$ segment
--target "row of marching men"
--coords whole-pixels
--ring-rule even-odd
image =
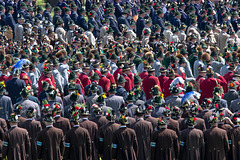
[[[23,106],[15,104],[14,111],[10,116],[8,127],[5,120],[1,119],[2,158],[15,159],[21,158],[26,159],[97,159],[134,159],[138,160],[153,159],[205,159],[209,160],[232,159],[238,159],[239,155],[240,127],[239,128],[240,118],[239,113],[231,114],[230,118],[226,117],[225,109],[215,102],[210,99],[205,99],[200,107],[195,102],[189,101],[180,107],[176,106],[171,108],[159,102],[155,97],[152,101],[153,105],[145,105],[146,107],[138,107],[131,109],[124,103],[120,108],[120,114],[118,119],[114,110],[94,104],[90,108],[94,111],[90,114],[88,107],[85,104],[73,103],[69,109],[70,115],[70,120],[61,116],[62,110],[58,103],[54,103],[53,110],[47,103],[42,106],[42,117],[35,121],[36,110],[31,107],[26,110],[25,117],[21,116]],[[162,115],[157,118],[152,116],[156,109]],[[129,116],[130,110],[135,118]]]

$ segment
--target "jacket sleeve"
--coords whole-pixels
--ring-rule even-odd
[[[7,156],[8,152],[8,138],[6,132],[3,136],[3,144],[2,157],[5,158]]]
[[[36,141],[37,145],[37,155],[38,159],[42,159],[42,144],[43,140],[41,132],[39,134],[38,132],[37,139],[37,143]]]
[[[31,152],[31,148],[29,136],[28,132],[26,132],[25,142],[26,154],[30,154]]]
[[[92,150],[91,145],[91,139],[89,133],[90,132],[86,132],[86,143],[87,151],[87,155],[90,156],[92,152],[90,151]]]
[[[157,136],[157,132],[153,132],[151,138],[151,160],[155,160],[156,158],[155,159],[156,150]]]

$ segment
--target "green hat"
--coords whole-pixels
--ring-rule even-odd
[[[120,124],[123,125],[129,124],[129,120],[127,116],[126,115],[122,115],[119,120]]]
[[[89,89],[91,91],[98,91],[99,90],[96,83],[92,83]]]
[[[213,69],[208,67],[209,68],[206,68],[207,75],[208,74],[214,74],[214,73]]]
[[[75,72],[71,72],[69,76],[70,81],[71,80],[74,80],[78,78],[77,74]]]
[[[234,89],[238,87],[238,86],[235,81],[231,80],[228,82],[228,86],[230,89]]]
[[[78,122],[80,119],[80,115],[78,110],[76,110],[71,113],[72,117],[70,121],[73,122]]]
[[[88,15],[91,17],[92,16],[96,15],[96,12],[92,10],[91,10]]]
[[[150,33],[149,29],[144,29],[146,30],[143,30],[144,35],[150,34]]]
[[[174,86],[170,89],[170,93],[174,95],[175,94],[179,94],[181,91],[179,87]]]
[[[185,23],[181,23],[180,30],[185,29],[187,26],[186,27]]]
[[[134,76],[134,83],[135,85],[142,82],[142,80],[139,75],[135,75],[137,76]]]
[[[95,27],[90,23],[88,25],[88,30],[92,29],[93,28]]]
[[[191,19],[191,24],[193,24],[197,23],[197,20],[195,19]]]
[[[146,113],[149,113],[153,111],[153,106],[148,104],[146,104]]]
[[[24,107],[20,104],[16,104],[15,106],[14,104],[14,113],[19,114],[21,114],[21,112],[23,108]]]
[[[142,8],[139,12],[139,14],[145,14],[145,12]]]
[[[164,13],[162,9],[160,9],[157,11],[157,15],[159,15]]]
[[[46,81],[42,81],[42,88],[43,90],[48,88],[49,87],[49,83]]]
[[[173,31],[173,33],[175,33],[179,32],[179,29],[177,28],[176,27]]]
[[[62,111],[61,108],[61,104],[57,102],[56,101],[53,105],[53,112],[58,113],[60,113]]]
[[[181,16],[181,13],[178,11],[176,11],[175,14],[175,16]]]
[[[238,13],[236,11],[232,13],[232,16],[238,16]]]
[[[68,85],[67,89],[70,90],[76,90],[77,89],[76,86],[75,82],[70,82]],[[71,71],[71,73],[72,73],[72,72]]]
[[[46,122],[54,122],[53,115],[49,113],[43,118],[45,119],[42,119]]]
[[[36,67],[32,62],[29,67],[30,70],[37,68]]]
[[[131,102],[135,101],[135,93],[132,91],[130,91],[127,95],[126,101],[130,101]]]
[[[52,8],[50,4],[48,3],[46,3],[45,6],[46,9]]]
[[[167,124],[166,120],[165,120],[160,117],[158,119],[157,117],[157,122],[159,126],[163,126],[167,125]]]
[[[15,9],[11,6],[8,6],[7,10],[8,8],[8,11],[13,10]]]
[[[25,3],[21,3],[20,6],[20,8],[26,8],[27,7]]]
[[[111,84],[108,91],[110,93],[116,93],[116,86],[117,88],[116,84]]]
[[[153,104],[156,104],[161,105],[162,103],[162,99],[164,98],[159,95],[156,96],[155,95],[151,101]]]
[[[43,105],[41,109],[43,113],[48,113],[50,111],[50,107],[46,98],[42,103]]]
[[[148,72],[154,72],[155,71],[155,67],[154,69],[151,65],[148,69]]]
[[[236,114],[235,112],[231,119],[232,122],[236,125],[238,125],[240,121],[240,116],[238,111]]]
[[[28,7],[27,11],[30,12],[34,12],[33,8],[32,7]],[[37,12],[39,12],[43,11],[41,7],[38,7],[37,10]]]
[[[86,106],[87,105],[81,105],[80,109],[79,110],[81,116],[89,116],[90,114]]]
[[[194,6],[191,6],[191,8],[190,6],[188,10],[191,11],[195,11],[196,10]]]
[[[218,54],[216,51],[214,51],[211,53],[211,57],[215,57],[219,55]]]
[[[68,26],[75,26],[75,24],[73,20],[71,20],[68,22]]]
[[[116,119],[116,116],[114,110],[107,109],[107,112],[105,114],[107,120],[112,121]]]
[[[166,68],[163,66],[161,67],[160,68],[160,72],[162,73],[167,72]]]
[[[224,19],[229,17],[227,13],[225,13],[222,15],[222,19]]]
[[[152,87],[151,90],[150,94],[154,95],[152,96],[160,95],[160,90],[158,85],[156,85]]]
[[[107,30],[107,33],[113,33],[114,31],[110,26]]]
[[[24,18],[23,14],[18,14],[17,17],[18,20],[24,20]]]
[[[59,65],[59,61],[56,59],[53,60],[53,65],[55,66]]]
[[[192,92],[190,91],[195,91],[193,84],[190,82],[189,82],[186,88],[185,93]]]
[[[149,24],[152,23],[152,20],[148,19],[145,21],[145,24]]]
[[[7,120],[10,122],[18,123],[19,122],[18,117],[15,113],[11,113],[10,116],[11,117]]]
[[[118,59],[118,56],[115,54],[111,54],[110,60]]]
[[[99,75],[95,72],[92,73],[94,73],[91,77],[92,82],[93,81],[98,80],[100,79]]]
[[[61,11],[60,6],[59,8],[58,6],[54,8],[54,12],[58,12]]]
[[[2,93],[6,91],[5,88],[6,84],[5,86],[5,81],[1,81],[0,84],[0,93]]]
[[[171,111],[169,107],[165,107],[162,113],[163,115],[167,117],[171,115]]]
[[[189,117],[186,122],[187,125],[190,126],[196,126],[197,125],[197,121],[196,123],[197,118],[195,117]]]
[[[174,106],[172,110],[172,115],[176,115],[176,116],[181,114],[181,110],[178,106]]]
[[[22,97],[26,97],[30,96],[31,87],[29,86],[25,87],[24,87],[20,93],[20,94]]]
[[[36,58],[38,57],[33,56],[31,60],[32,63],[40,61]]]
[[[55,99],[57,95],[57,91],[55,90],[54,86],[49,86],[47,90],[46,91],[46,95],[52,99]]]
[[[65,22],[61,19],[63,18],[58,18],[56,24],[59,25],[63,23]]]
[[[126,81],[124,77],[125,76],[120,75],[120,77],[118,79],[118,83],[125,83]]]
[[[41,6],[40,5],[37,9],[37,13],[38,12],[44,11],[43,10]]]
[[[0,11],[2,11],[5,7],[2,5],[0,5]]]
[[[226,23],[224,23],[223,25],[222,23],[221,29],[227,29],[228,28]]]
[[[36,112],[36,111],[33,107],[29,107],[26,112],[26,117],[31,118],[35,116]]]
[[[80,8],[79,12],[82,13],[86,12],[87,11],[83,8]]]
[[[74,3],[72,3],[70,7],[72,8],[70,9],[77,8],[79,7]]]
[[[106,93],[101,93],[103,94],[100,94],[98,98],[97,97],[96,102],[97,102],[101,104],[103,104],[105,102],[105,98],[106,98],[108,97],[104,94]]]
[[[211,124],[216,124],[218,122],[218,118],[216,116],[212,116],[212,118],[211,116],[208,122]]]
[[[145,110],[141,109],[143,108],[137,107],[135,110],[134,115],[141,116],[145,114]]]

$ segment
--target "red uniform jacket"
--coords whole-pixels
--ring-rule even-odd
[[[101,72],[99,70],[95,69],[93,69],[93,70],[89,72],[89,77],[91,77],[92,73],[93,72],[97,73],[99,76],[100,78],[101,76]]]
[[[80,79],[78,77],[76,80],[76,84],[79,84],[81,86],[83,95],[84,97],[85,93],[84,88],[82,83]]]
[[[166,80],[163,84],[163,90],[164,96],[165,98],[171,95],[169,88],[170,88],[170,84],[172,83],[173,79],[170,79]]]
[[[6,82],[8,79],[8,77],[4,74],[3,73],[0,77],[0,82],[4,81],[6,84]]]
[[[139,76],[142,80],[143,79],[148,76],[148,72],[144,70],[144,71],[139,74]]]
[[[175,75],[175,78],[180,77],[181,77],[185,80],[186,80],[186,76],[185,73],[182,73],[182,76],[178,74]]]
[[[110,81],[111,84],[115,84],[115,80],[112,74],[108,73],[108,75],[106,76]]]
[[[124,87],[128,93],[131,89],[132,91],[133,85],[132,87],[132,82],[129,77],[125,74],[123,74],[124,77],[126,81],[125,83],[125,87]]]
[[[196,79],[196,81],[200,81],[200,83],[204,80],[206,79],[204,77],[199,75]]]
[[[129,77],[132,83],[132,87],[134,88],[134,80],[132,72],[129,72],[128,78]]]
[[[222,86],[227,84],[226,80],[221,76],[219,76],[219,79],[212,78],[208,78],[204,80],[200,83],[201,97],[201,99],[206,98],[212,98],[213,96],[213,92],[214,88],[217,84],[216,81]]]
[[[162,91],[159,81],[157,77],[153,76],[150,74],[145,78],[144,78],[142,86],[143,86],[144,91],[146,95],[146,100],[151,99],[152,97],[152,95],[150,93],[153,86],[158,85],[159,87],[159,89],[162,93]]]
[[[162,75],[158,77],[161,88],[163,88],[163,86],[164,82],[168,80],[170,78],[166,77],[168,76]]]
[[[233,72],[230,72],[226,73],[224,76],[223,74],[223,79],[224,77],[227,83],[228,84],[229,81],[232,80],[233,76]],[[224,93],[227,93],[228,91],[228,85],[227,85],[223,85]]]
[[[118,68],[113,74],[116,84],[118,82],[117,78],[118,76],[118,72],[121,76],[122,74],[122,69],[120,68]]]
[[[101,77],[99,81],[99,85],[103,88],[103,92],[107,93],[109,89],[110,85],[110,81],[106,76],[102,75],[101,76]]]
[[[26,85],[30,85],[32,88],[32,84],[30,79],[26,73],[25,72],[21,72],[20,77],[21,80],[25,80],[24,81]]]
[[[49,85],[51,85],[55,87],[56,88],[55,82],[54,78],[52,82],[52,79],[51,81],[52,75],[50,79],[42,75],[43,76],[40,76],[38,83],[39,88],[38,89],[38,93],[41,93],[43,91],[42,86],[42,82],[46,81],[47,83],[48,81]]]
[[[82,72],[79,77],[79,79],[81,80],[84,90],[86,86],[91,84],[91,82],[89,78],[86,73]]]
[[[12,79],[12,75],[10,75],[7,79],[7,81]]]

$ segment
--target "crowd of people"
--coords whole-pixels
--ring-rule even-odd
[[[0,0],[0,143],[0,159],[17,160],[35,160],[39,159],[48,160],[100,160],[160,160],[240,160],[240,81],[240,43],[239,38],[240,34],[239,1],[188,0],[180,1],[167,0],[151,1],[101,0],[97,1],[89,0],[59,0],[56,6],[51,6],[48,2],[42,7],[37,5],[35,0]]]

